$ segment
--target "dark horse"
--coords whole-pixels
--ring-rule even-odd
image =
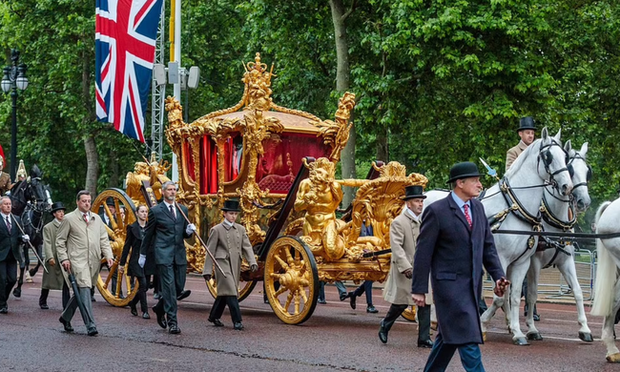
[[[46,213],[50,210],[52,202],[48,186],[43,184],[41,180],[41,172],[36,164],[31,171],[31,175],[29,180],[20,181],[12,187],[10,197],[12,201],[12,213],[21,217],[23,230],[30,237],[30,241],[35,248],[40,258],[42,254],[43,237],[42,232],[45,221]],[[13,291],[14,297],[20,297],[25,271],[30,265],[29,253],[30,245],[25,243],[22,247],[23,257],[20,266],[20,274],[17,286]],[[37,260],[36,266],[28,271],[30,276],[34,276],[41,265]]]

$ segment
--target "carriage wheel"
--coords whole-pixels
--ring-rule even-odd
[[[238,301],[240,302],[249,296],[252,291],[256,285],[257,281],[253,280],[251,281],[240,281],[238,291]],[[207,287],[211,295],[215,298],[217,297],[217,284],[214,273],[210,280],[206,281]]]
[[[402,314],[401,313],[402,317],[409,321],[414,322],[416,321],[416,308],[413,306],[411,306],[404,310]]]
[[[99,194],[92,204],[91,208],[91,212],[99,215],[106,214],[111,221],[112,229],[106,225],[115,262],[109,269],[103,259],[101,269],[97,282],[97,288],[106,301],[114,306],[122,307],[127,306],[132,299],[136,296],[139,285],[137,279],[132,283],[127,273],[127,264],[123,273],[118,272],[118,268],[122,251],[126,238],[126,227],[136,221],[135,207],[131,199],[125,192],[119,189],[107,189]],[[106,200],[111,197],[114,201],[115,207],[115,214],[106,204]],[[121,206],[125,209],[124,217],[121,213]],[[115,275],[117,278],[114,288],[112,287]]]
[[[318,271],[313,254],[304,242],[297,237],[289,236],[283,236],[275,240],[268,252],[265,262],[264,277],[265,291],[270,304],[275,313],[285,324],[300,324],[307,320],[312,314],[316,306],[319,288]]]

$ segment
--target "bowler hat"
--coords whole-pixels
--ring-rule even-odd
[[[522,130],[532,130],[536,131],[535,123],[533,119],[533,118],[528,116],[520,119],[520,125],[516,132],[518,132]]]
[[[479,177],[481,176],[479,172],[478,168],[474,163],[470,162],[462,162],[460,163],[454,164],[450,170],[450,177],[447,183],[450,183],[457,180],[472,177]]]
[[[59,210],[61,210],[65,211],[66,209],[63,204],[62,202],[55,202],[52,204],[51,211],[52,214]]]
[[[114,206],[115,208],[115,202],[113,197],[108,197],[106,200],[106,205],[110,206]]]
[[[223,211],[238,212],[240,212],[239,203],[239,201],[234,199],[230,199],[232,200],[227,200],[224,202],[224,206],[220,209]]]
[[[422,186],[414,185],[410,185],[405,188],[405,195],[400,198],[406,201],[406,200],[418,198],[425,199],[427,196],[423,194],[424,190]]]

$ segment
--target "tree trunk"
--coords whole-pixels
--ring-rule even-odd
[[[84,136],[85,149],[87,164],[87,168],[85,184],[85,190],[90,191],[94,198],[97,194],[97,190],[98,170],[99,167],[98,162],[98,155],[94,138],[93,134],[88,134]]]
[[[346,19],[353,10],[355,5],[355,1],[350,10],[345,13],[343,0],[330,0],[330,5],[334,27],[335,40],[337,57],[337,67],[336,90],[342,94],[350,88],[350,71],[347,34],[346,25]],[[347,144],[342,153],[341,158],[342,178],[356,178],[355,159],[355,147],[356,139],[355,126],[352,126],[350,136]],[[355,190],[352,188],[344,187],[343,207],[347,207],[353,199]]]

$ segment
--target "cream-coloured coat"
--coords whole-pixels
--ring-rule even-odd
[[[89,222],[87,225],[80,211],[77,209],[66,215],[59,228],[56,243],[58,258],[61,263],[68,259],[71,264],[71,269],[74,274],[78,287],[92,287],[97,280],[101,263],[101,258],[112,259],[113,254],[109,244],[109,238],[105,226],[100,216],[89,212]],[[69,286],[71,286],[67,278],[66,272],[63,272]]]
[[[389,303],[401,305],[414,305],[411,294],[412,280],[406,277],[403,272],[413,267],[416,242],[420,229],[420,222],[415,220],[410,216],[405,207],[400,215],[395,218],[390,227],[390,241],[392,253],[391,264],[384,290],[384,299]],[[432,304],[432,294],[430,293],[426,295],[426,304]]]
[[[43,246],[45,266],[49,272],[43,271],[42,288],[49,289],[53,289],[57,290],[62,289],[64,279],[61,266],[56,251],[56,238],[61,222],[55,218],[43,227]],[[56,265],[52,266],[49,263],[50,259],[54,259]]]
[[[528,146],[521,140],[518,145],[515,146],[511,148],[507,151],[506,162],[506,166],[505,170],[507,171],[510,167],[512,164],[517,158]]]
[[[223,222],[211,228],[207,243],[207,247],[225,273],[226,279],[222,276],[218,269],[213,270],[213,262],[208,254],[206,256],[202,275],[215,273],[215,277],[217,284],[217,296],[237,296],[240,278],[242,258],[245,257],[250,265],[256,264],[253,250],[245,229],[241,224],[234,223],[232,227]]]

